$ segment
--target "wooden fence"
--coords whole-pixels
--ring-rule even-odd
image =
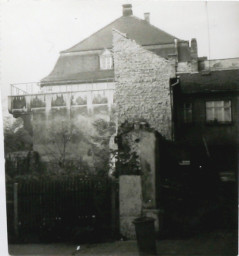
[[[29,241],[34,239],[37,241],[63,241],[86,240],[86,242],[94,241],[103,238],[110,237],[115,230],[117,225],[117,195],[117,188],[112,180],[104,178],[93,178],[67,177],[60,180],[40,180],[22,181],[17,184],[15,183],[13,187],[13,193],[14,197],[12,206],[9,205],[8,214],[13,219],[14,227],[13,229],[18,241]],[[10,214],[13,209],[14,214]]]

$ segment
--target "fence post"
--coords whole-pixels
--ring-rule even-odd
[[[18,237],[18,233],[19,235],[18,230],[18,183],[14,183],[13,191],[14,195],[14,229],[16,237]]]

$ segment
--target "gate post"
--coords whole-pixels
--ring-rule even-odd
[[[117,226],[116,221],[116,181],[113,179],[109,180],[111,181],[111,225],[112,235],[114,236],[116,233],[116,224]]]
[[[154,218],[155,220],[154,224],[156,233],[159,233],[162,227],[162,210],[159,209],[159,203],[157,199],[159,189],[158,189],[160,177],[159,176],[159,160],[158,162],[159,154],[158,147],[159,139],[154,131],[146,130],[141,130],[140,150],[140,154],[142,177],[142,189],[143,211],[143,215]]]
[[[13,191],[14,195],[14,229],[16,238],[18,238],[19,233],[18,230],[18,183],[14,183]]]
[[[133,222],[134,219],[140,216],[141,216],[142,210],[142,195],[141,180],[141,176],[137,175],[121,175],[119,178],[119,182],[120,182],[119,186],[120,214],[120,231],[121,235],[122,235],[129,239],[134,239],[136,238],[135,229]]]

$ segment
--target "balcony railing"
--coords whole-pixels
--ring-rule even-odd
[[[27,84],[18,84],[12,85],[12,93],[9,97],[9,112],[14,115],[18,115],[25,114],[30,112],[39,110],[49,112],[50,109],[63,108],[67,108],[67,109],[85,106],[88,110],[88,111],[92,111],[97,108],[105,106],[106,108],[110,109],[113,104],[114,85],[113,83],[91,84],[73,85],[59,86],[51,88],[41,88],[39,83],[29,83]]]
[[[40,83],[38,82],[32,82],[30,83],[25,83],[11,84],[11,96],[23,95],[36,94],[41,93]]]
[[[76,84],[61,85],[45,86],[41,86],[41,82],[32,82],[30,83],[19,83],[11,84],[11,96],[25,95],[36,94],[42,94],[59,93],[64,92],[62,93],[69,92],[75,92],[92,91],[96,91],[110,89],[114,89],[114,83],[96,83]]]

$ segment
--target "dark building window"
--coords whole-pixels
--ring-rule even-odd
[[[206,121],[209,122],[214,122],[227,123],[232,121],[231,116],[231,101],[229,100],[225,100],[227,101],[207,101],[206,104]]]
[[[183,106],[183,117],[184,123],[192,123],[192,103],[184,103]]]

